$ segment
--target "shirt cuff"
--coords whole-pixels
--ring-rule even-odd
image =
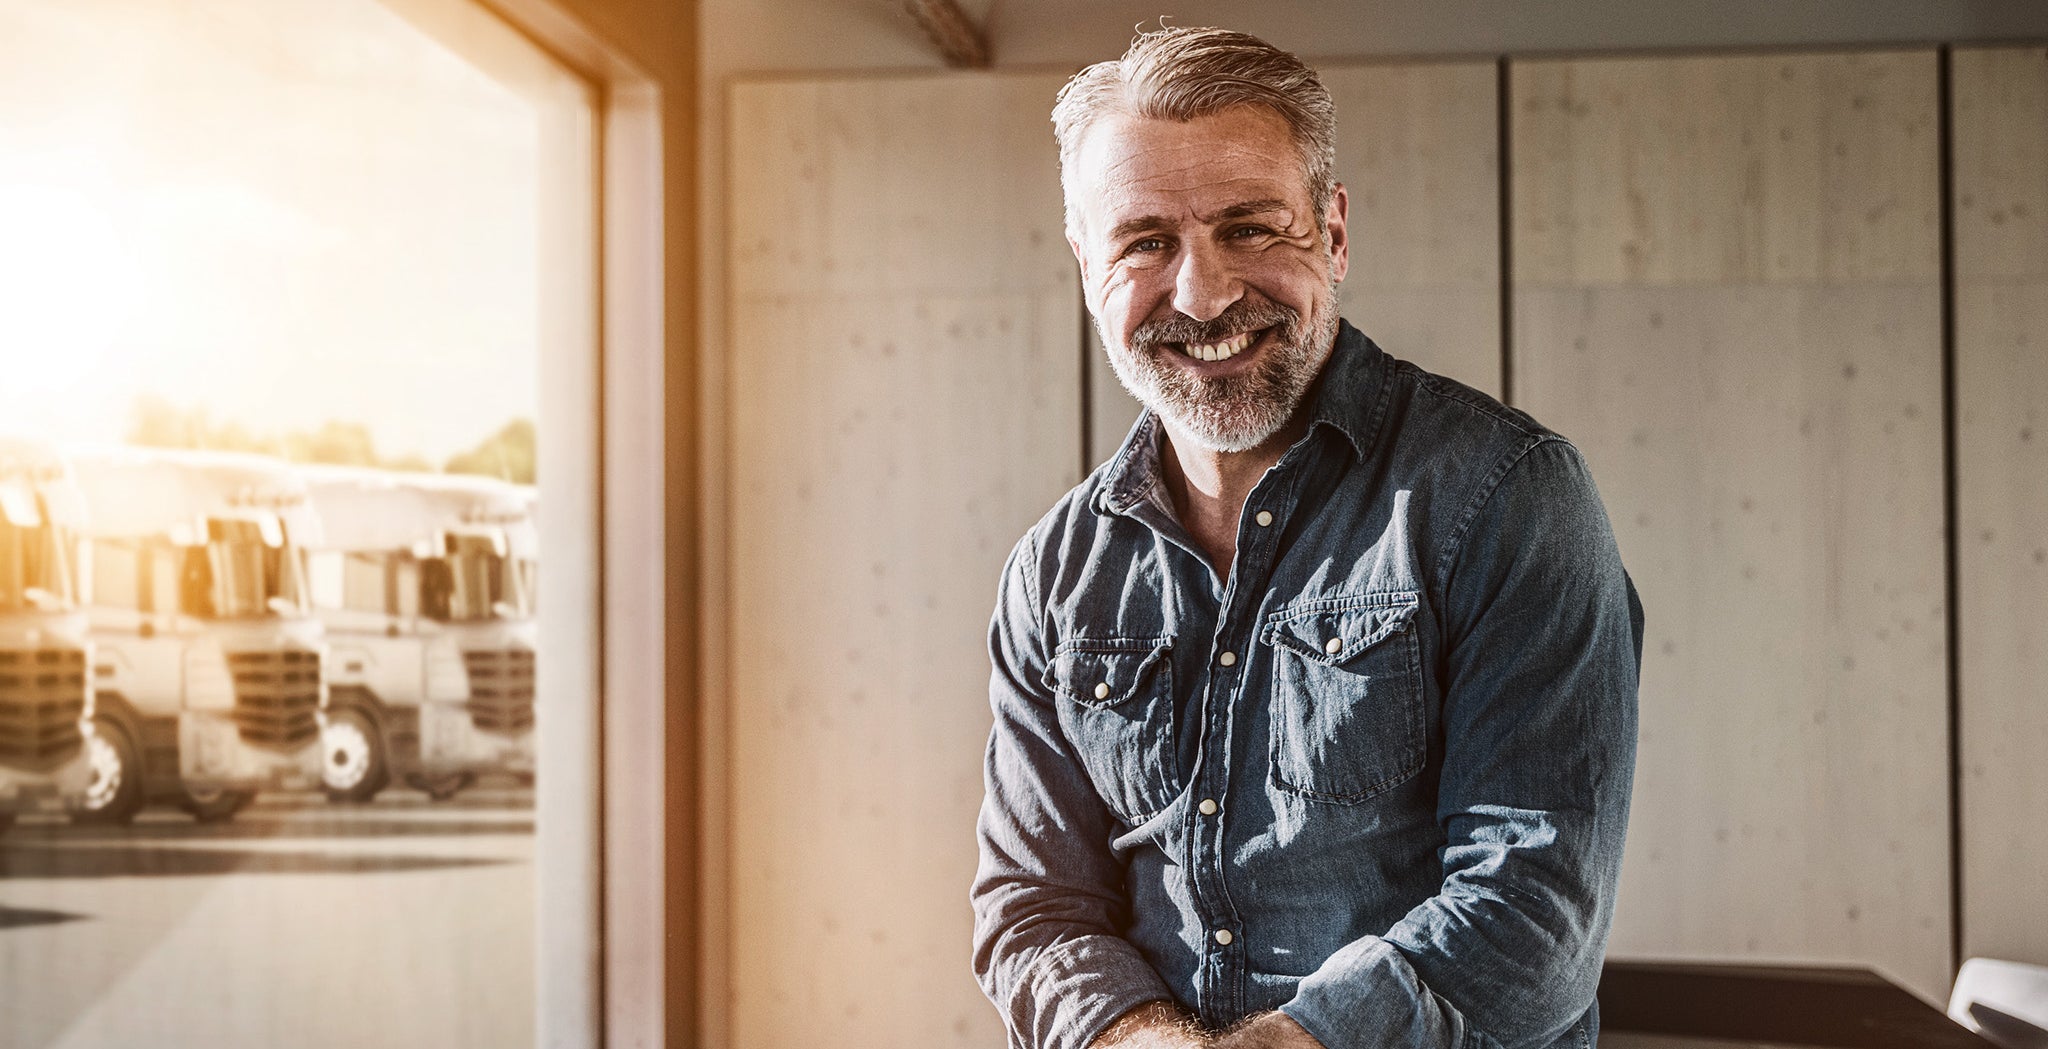
[[[1465,1018],[1451,1005],[1428,988],[1401,952],[1381,937],[1367,936],[1347,944],[1298,985],[1294,999],[1279,1008],[1328,1049],[1453,1049],[1465,1041]]]
[[[1128,942],[1113,936],[1097,935],[1068,940],[1048,949],[1033,962],[1010,1001],[1009,1018],[1013,1039],[1032,1049],[1085,1049],[1103,1030],[1129,1010],[1149,1001],[1174,999],[1161,977]]]

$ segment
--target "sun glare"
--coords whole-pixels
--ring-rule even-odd
[[[133,434],[145,400],[257,437],[314,431],[329,423],[364,428],[385,457],[414,455],[439,464],[534,410],[540,331],[536,318],[539,118],[534,103],[434,41],[375,0],[211,0],[198,8],[127,1],[0,3],[0,428],[62,440],[119,441]]]
[[[0,347],[6,347],[6,381],[28,396],[67,390],[98,368],[108,366],[142,292],[135,258],[123,236],[123,222],[108,203],[114,194],[90,192],[81,185],[11,177],[11,172],[28,166],[15,157],[0,158]]]

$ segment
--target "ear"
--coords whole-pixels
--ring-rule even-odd
[[[1334,186],[1331,202],[1325,216],[1331,256],[1331,271],[1333,281],[1342,281],[1348,272],[1348,192],[1341,182]]]

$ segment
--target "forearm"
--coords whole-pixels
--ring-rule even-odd
[[[1087,1049],[1324,1049],[1323,1045],[1283,1012],[1269,1012],[1255,1016],[1220,1034],[1206,1030],[1195,1018],[1172,1003],[1163,1000],[1147,1002],[1127,1012],[1092,1042]]]
[[[1216,1038],[1210,1045],[1214,1049],[1325,1049],[1324,1045],[1286,1013],[1274,1011],[1252,1017]]]
[[[1194,1018],[1169,1001],[1157,1000],[1144,1003],[1126,1012],[1090,1043],[1088,1049],[1204,1049],[1216,1044]]]
[[[1171,997],[1163,980],[1128,943],[1115,936],[1097,933],[1049,941],[1054,931],[1041,925],[1002,936],[977,952],[977,969],[985,991],[1004,1015],[1013,1045],[1037,1049],[1085,1049],[1126,1014],[1144,1005]]]

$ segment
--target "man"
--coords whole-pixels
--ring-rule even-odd
[[[1589,473],[1572,445],[1487,396],[1388,356],[1337,316],[1335,287],[1349,269],[1346,190],[1333,181],[1332,102],[1310,69],[1257,39],[1212,28],[1144,33],[1121,60],[1090,66],[1065,87],[1054,110],[1072,243],[1091,310],[1120,380],[1148,407],[1121,449],[1024,536],[1005,568],[991,631],[993,728],[975,886],[977,975],[1021,1047],[1587,1046],[1598,1030],[1594,998],[1622,849],[1634,750],[1641,616]]]

